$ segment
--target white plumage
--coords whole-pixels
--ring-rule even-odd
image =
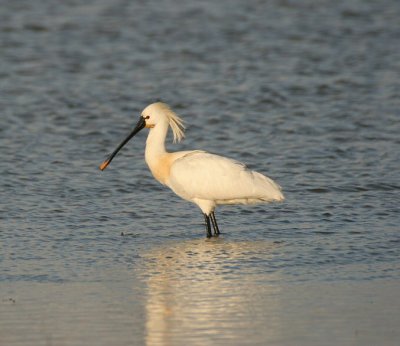
[[[154,177],[161,183],[169,187],[179,196],[198,205],[204,214],[207,232],[207,237],[211,237],[211,223],[213,226],[215,235],[219,235],[219,231],[214,212],[216,206],[222,204],[253,204],[285,200],[280,186],[271,179],[257,172],[247,169],[245,165],[237,161],[200,150],[176,152],[170,153],[165,150],[165,141],[169,126],[173,130],[174,141],[180,141],[184,136],[184,129],[182,120],[164,103],[158,102],[147,106],[142,113],[142,117],[132,132],[99,168],[105,169],[122,146],[139,131],[145,127],[150,129],[146,144],[145,159]]]

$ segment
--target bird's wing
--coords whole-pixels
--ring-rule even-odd
[[[170,187],[179,195],[184,198],[189,199],[197,198],[210,200],[240,203],[239,199],[250,199],[273,200],[278,198],[278,195],[282,196],[280,192],[280,187],[269,178],[259,173],[250,170],[243,164],[237,161],[224,157],[201,151],[195,151],[186,155],[175,161],[172,165],[170,173]]]

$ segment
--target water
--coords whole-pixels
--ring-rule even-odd
[[[71,1],[2,1],[0,9],[0,112],[1,184],[0,223],[0,345],[12,345],[244,345],[397,345],[399,339],[400,157],[400,34],[398,1],[201,1],[122,1],[94,0],[85,2]],[[170,150],[203,149],[235,158],[279,181],[287,198],[283,204],[251,207],[222,207],[216,210],[223,236],[206,241],[201,212],[155,182],[142,159],[146,132],[140,133],[102,173],[96,167],[130,130],[146,104],[159,99],[169,103],[187,121],[187,138],[181,145],[169,146]]]

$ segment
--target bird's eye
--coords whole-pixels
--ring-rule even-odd
[[[144,119],[149,119],[150,117],[151,116],[148,116],[144,117]]]

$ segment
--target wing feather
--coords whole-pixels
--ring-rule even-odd
[[[180,196],[191,201],[194,198],[210,200],[214,200],[217,204],[242,203],[255,203],[265,201],[282,200],[283,196],[281,192],[281,188],[271,179],[257,172],[249,170],[243,163],[224,157],[201,151],[194,151],[182,157],[174,162],[171,168],[169,182],[170,187]]]

